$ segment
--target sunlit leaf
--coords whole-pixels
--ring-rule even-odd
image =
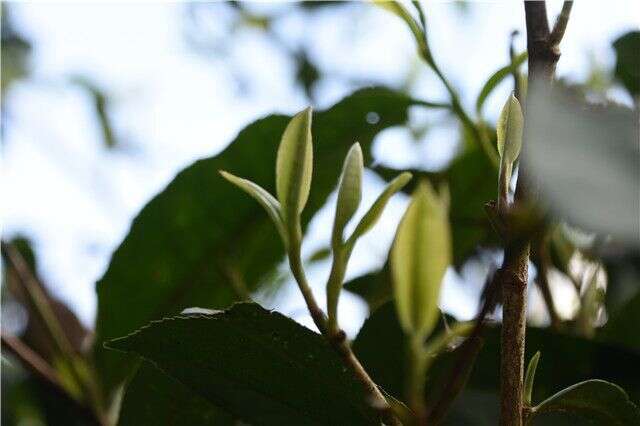
[[[426,182],[420,184],[413,194],[411,202],[400,223],[390,256],[395,298],[400,320],[405,331],[425,336],[431,332],[438,318],[438,301],[443,277],[451,261],[451,241],[447,210],[431,187]]]
[[[284,242],[287,241],[285,230],[282,221],[279,202],[268,192],[258,185],[246,179],[240,178],[225,171],[220,171],[220,174],[227,180],[237,186],[250,195],[264,208],[275,225]]]

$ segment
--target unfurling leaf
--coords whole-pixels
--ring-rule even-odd
[[[278,149],[276,165],[276,181],[277,195],[282,207],[282,213],[287,229],[298,222],[297,217],[303,209],[309,196],[312,173],[313,153],[311,131],[312,112],[311,108],[307,108],[293,117],[285,129]]]
[[[535,355],[530,360],[527,368],[525,377],[524,382],[524,393],[523,397],[525,406],[531,406],[531,399],[534,380],[537,367],[541,354],[538,350]]]
[[[499,154],[506,162],[513,163],[519,155],[522,144],[522,138],[524,119],[521,107],[519,101],[512,93],[504,106],[499,117],[496,128],[497,134],[497,146]]]
[[[391,265],[396,304],[400,321],[405,331],[413,335],[426,336],[430,334],[438,319],[438,300],[442,281],[447,268],[451,261],[451,239],[448,212],[442,201],[427,182],[420,184],[412,196],[412,200],[400,223],[391,253]]]
[[[355,143],[351,148],[345,159],[339,184],[335,216],[332,237],[332,244],[335,249],[341,246],[343,241],[343,233],[346,225],[358,209],[361,200],[362,190],[363,155],[359,144]]]
[[[504,106],[499,117],[496,128],[497,134],[497,148],[501,159],[500,164],[498,188],[498,211],[502,211],[507,204],[508,196],[508,191],[513,168],[513,164],[519,155],[522,144],[523,123],[524,121],[523,114],[519,102],[512,93]]]
[[[355,244],[356,240],[367,232],[376,224],[383,212],[386,205],[392,196],[403,188],[412,178],[412,174],[408,172],[404,172],[391,181],[384,190],[378,197],[369,209],[361,219],[353,233],[349,238],[347,245],[351,246]]]
[[[286,232],[282,221],[279,202],[268,192],[257,184],[246,179],[240,178],[232,174],[225,171],[220,171],[220,174],[228,181],[232,183],[253,197],[264,208],[275,225],[286,246],[287,243]]]

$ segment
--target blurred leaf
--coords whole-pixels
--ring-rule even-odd
[[[162,424],[171,425],[234,425],[232,417],[215,406],[209,401],[175,379],[165,374],[148,362],[142,362],[136,374],[128,384],[123,398],[118,421],[118,426],[156,426],[161,418]]]
[[[439,311],[438,306],[440,290],[445,272],[451,262],[451,240],[448,216],[448,206],[425,180],[415,190],[410,203],[399,225],[390,256],[390,262],[396,304],[401,322],[405,332],[422,336],[429,336],[437,320]]]
[[[344,284],[343,288],[363,298],[368,305],[370,313],[374,311],[379,307],[392,298],[391,280],[389,274],[389,268],[387,262],[382,270],[369,273],[356,278],[349,281]]]
[[[113,255],[109,268],[98,284],[98,315],[96,325],[96,362],[108,392],[118,385],[131,370],[130,356],[102,350],[102,341],[125,335],[153,319],[176,313],[189,306],[198,305],[210,308],[224,308],[243,295],[234,291],[238,277],[249,291],[255,289],[284,256],[284,249],[270,220],[255,201],[241,194],[218,175],[217,170],[226,169],[246,177],[274,194],[276,152],[280,138],[290,118],[274,114],[247,126],[226,149],[216,156],[198,161],[181,172],[168,187],[147,204],[134,221],[127,237]],[[358,91],[326,111],[315,114],[312,129],[316,141],[315,170],[311,193],[303,217],[303,226],[325,202],[327,197],[335,187],[339,171],[335,167],[344,157],[352,143],[358,139],[363,149],[366,161],[371,161],[370,148],[373,137],[387,127],[404,123],[407,118],[407,109],[414,102],[404,95],[382,88],[372,88]],[[381,119],[375,124],[367,123],[366,115],[374,110]]]
[[[18,235],[7,244],[15,248],[24,261],[29,273],[33,276],[34,280],[32,284],[38,287],[39,291],[43,298],[43,302],[47,303],[74,351],[79,354],[83,352],[85,340],[88,336],[89,332],[80,321],[72,310],[64,303],[52,295],[48,288],[37,274],[37,268],[38,262],[29,240]],[[28,314],[26,328],[20,338],[33,350],[44,359],[52,363],[55,352],[48,330],[29,295],[24,285],[20,280],[15,270],[3,258],[4,280],[4,287],[26,310]],[[3,250],[7,247],[3,240]]]
[[[399,191],[411,180],[412,176],[410,172],[404,172],[391,181],[377,198],[365,214],[364,214],[353,233],[349,238],[348,244],[353,244],[376,224],[383,212],[388,202],[393,195]]]
[[[581,415],[584,424],[608,426],[612,425],[624,426],[640,424],[640,410],[629,399],[623,389],[616,385],[602,380],[589,380],[569,387],[548,398],[532,409],[530,420],[544,413],[557,411],[562,413],[571,412]]]
[[[638,220],[640,169],[640,151],[637,113],[629,109],[615,105],[602,106],[586,104],[559,92],[559,85],[552,92],[539,84],[530,89],[527,117],[525,155],[528,172],[538,181],[548,206],[560,216],[586,230],[612,236],[627,245],[638,247],[640,243],[640,224]]]
[[[511,64],[501,68],[492,75],[483,86],[476,101],[476,110],[479,115],[481,114],[485,101],[498,84],[500,84],[504,79],[512,74],[514,70],[516,70],[526,61],[528,56],[527,52],[523,52],[514,58]]]
[[[245,303],[234,305],[230,310],[210,315],[182,315],[154,322],[126,337],[108,342],[110,348],[133,352],[148,360],[207,400],[219,405],[242,420],[256,424],[268,425],[295,424],[303,425],[335,424],[370,425],[379,423],[377,415],[366,403],[366,390],[343,365],[338,355],[320,336],[279,313],[267,311],[256,304]]]
[[[296,79],[302,86],[308,98],[313,100],[313,90],[317,82],[320,78],[320,72],[314,63],[310,59],[305,51],[302,50],[296,54],[294,58],[296,62]],[[326,3],[324,2],[314,2],[311,3]]]
[[[615,70],[615,77],[622,82],[632,96],[637,97],[640,93],[640,31],[631,31],[618,38],[613,44],[617,58]]]
[[[28,72],[28,57],[31,51],[31,45],[16,29],[11,18],[13,6],[3,1],[0,12],[1,20],[0,30],[1,30],[1,74],[2,72],[1,86],[2,100],[4,101],[5,90],[14,82],[27,76]]]
[[[426,41],[426,37],[424,32],[420,25],[411,15],[401,3],[395,0],[372,0],[376,5],[395,15],[404,21],[412,33],[420,52],[426,53],[430,58],[429,50]]]

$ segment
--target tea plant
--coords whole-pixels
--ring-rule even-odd
[[[547,197],[556,186],[573,189],[574,169],[556,166],[544,151],[566,147],[600,171],[606,155],[595,156],[575,142],[591,147],[602,146],[604,134],[621,151],[614,200],[637,200],[637,169],[628,165],[639,158],[636,148],[626,146],[637,134],[637,58],[638,32],[618,40],[616,73],[636,102],[636,112],[618,105],[590,105],[555,80],[555,70],[573,2],[565,2],[553,27],[549,26],[544,2],[525,2],[527,52],[517,54],[512,47],[510,63],[490,76],[477,98],[475,118],[465,109],[456,90],[439,67],[427,34],[427,14],[416,0],[410,12],[399,2],[374,2],[403,19],[415,40],[419,56],[444,86],[449,97],[446,103],[429,102],[381,87],[358,90],[326,111],[314,112],[310,107],[291,117],[272,115],[248,125],[222,153],[191,165],[142,210],[97,287],[99,301],[95,340],[89,355],[75,350],[50,301],[17,244],[2,243],[9,280],[21,289],[54,345],[51,366],[15,337],[3,335],[3,346],[62,399],[79,423],[135,425],[155,424],[372,425],[499,424],[513,426],[576,421],[605,425],[640,425],[640,382],[633,372],[639,360],[637,332],[628,325],[637,320],[638,295],[618,310],[609,309],[597,277],[609,266],[606,238],[585,238],[578,227],[595,223],[582,207],[600,195]],[[364,169],[371,161],[371,141],[383,129],[406,124],[409,107],[446,109],[460,122],[464,150],[443,173],[370,167],[389,183],[360,217]],[[473,258],[479,251],[503,249],[502,266],[486,277],[480,309],[473,321],[458,322],[438,308],[445,274]],[[347,269],[359,240],[375,226],[392,197],[402,191],[410,196],[383,269],[346,282]],[[302,248],[307,224],[335,188],[337,196],[328,248],[331,264],[325,288],[325,310],[312,292]],[[317,332],[252,300],[277,280],[274,272],[284,257]],[[360,295],[369,304],[370,314],[354,341],[347,338],[337,311],[343,290]],[[574,319],[561,320],[548,284],[551,269],[574,282],[581,304]],[[612,236],[632,259],[639,246],[631,207],[593,230]],[[525,312],[528,285],[538,286],[551,323],[547,328],[527,327]],[[494,129],[483,116],[483,104],[496,86],[512,78],[515,91],[506,100]],[[499,305],[503,309],[499,326],[488,319]],[[582,184],[605,179],[596,173],[580,179]],[[535,284],[529,284],[529,264],[537,269]],[[578,279],[572,269],[579,258],[583,275]],[[610,316],[603,327],[598,313],[606,309]],[[528,59],[527,76],[519,68]],[[365,120],[374,111],[378,120]]]

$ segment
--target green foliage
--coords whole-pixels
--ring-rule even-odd
[[[515,96],[512,93],[503,107],[496,126],[497,136],[497,147],[499,155],[507,162],[512,164],[518,158],[522,144],[522,135],[524,124],[524,118],[520,104]]]
[[[223,308],[244,297],[239,285],[251,291],[261,284],[285,254],[272,225],[255,202],[243,197],[217,174],[217,170],[226,169],[247,177],[266,190],[274,193],[276,152],[279,140],[288,122],[288,117],[274,115],[259,120],[247,126],[225,150],[216,156],[198,161],[181,172],[168,187],[147,204],[134,221],[128,235],[114,254],[108,269],[97,285],[98,300],[96,363],[109,394],[131,371],[131,360],[121,354],[103,351],[102,341],[125,335],[153,320],[176,313],[187,307],[197,305],[213,308]],[[315,157],[316,173],[302,223],[304,227],[334,189],[338,174],[336,159],[343,157],[354,140],[360,141],[366,162],[370,159],[370,148],[373,137],[384,128],[406,122],[408,107],[414,103],[409,97],[386,89],[372,88],[356,92],[328,110],[315,114],[313,130],[319,147]],[[380,121],[372,125],[366,121],[366,114],[374,110],[380,115]]]
[[[377,416],[365,402],[363,387],[343,365],[337,353],[329,347],[321,337],[279,313],[267,311],[256,304],[244,303],[235,305],[227,311],[207,314],[184,314],[154,322],[126,337],[108,342],[109,347],[137,354],[153,363],[201,397],[226,410],[239,419],[258,425],[281,424],[343,424],[364,425],[375,424]]]
[[[631,31],[618,38],[613,44],[617,57],[615,69],[615,77],[622,82],[630,94],[634,97],[640,96],[640,56],[638,52],[640,52],[640,31]]]
[[[142,362],[134,376],[128,383],[123,398],[118,421],[118,426],[153,426],[158,424],[160,418],[167,424],[177,424],[210,426],[233,425],[234,421],[233,417],[223,411],[179,381],[167,375],[148,362]]]
[[[525,406],[531,406],[531,399],[536,370],[540,357],[540,350],[530,359],[526,372],[524,382],[524,402]]]

